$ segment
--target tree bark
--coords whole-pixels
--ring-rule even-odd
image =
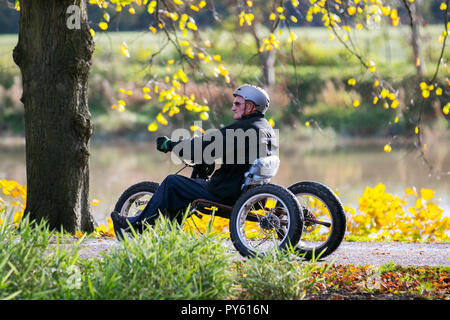
[[[411,27],[411,43],[413,51],[413,63],[415,63],[417,74],[419,78],[423,78],[424,74],[424,69],[422,55],[421,45],[420,26],[422,22],[422,17],[421,12],[422,4],[420,0],[418,0],[410,5],[411,13],[411,18],[412,20],[410,25]]]
[[[27,200],[25,212],[33,220],[39,221],[43,219],[47,220],[51,229],[63,229],[70,232],[78,230],[89,232],[94,231],[94,223],[90,213],[89,196],[89,141],[93,129],[87,102],[88,77],[94,45],[88,26],[86,0],[20,0],[19,41],[13,52],[14,61],[21,68],[23,91],[22,100],[25,110],[26,165],[27,175]],[[72,5],[79,6],[80,20],[79,29],[69,29],[67,23],[68,15],[67,8]]]
[[[261,40],[257,33],[254,24],[250,28],[251,33],[255,40],[256,45],[256,49],[258,53],[259,63],[263,76],[262,81],[265,86],[271,86],[275,84],[275,54],[274,50],[265,51],[261,52],[259,51],[261,44]]]
[[[261,53],[260,51],[259,56],[259,60],[263,75],[263,81],[264,85],[269,86],[271,86],[275,84],[275,54],[274,50],[269,50],[271,51],[265,51]]]

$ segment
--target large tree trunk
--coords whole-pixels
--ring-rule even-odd
[[[19,40],[13,54],[14,60],[22,72],[23,93],[22,100],[25,110],[26,165],[27,175],[27,201],[25,213],[33,220],[39,221],[43,219],[47,220],[51,229],[64,229],[70,232],[78,230],[89,232],[94,231],[94,224],[90,213],[89,196],[89,139],[93,132],[87,100],[88,76],[94,44],[88,28],[86,1],[82,0],[20,0]],[[80,21],[78,29],[69,29],[67,23],[69,16],[67,10],[70,5],[77,5]]]

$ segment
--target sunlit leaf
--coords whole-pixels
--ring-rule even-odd
[[[448,115],[450,112],[450,103],[447,103],[443,108],[442,110],[445,115]]]
[[[152,123],[148,125],[147,129],[149,130],[147,131],[153,132],[157,130],[158,128],[158,124],[156,122],[152,122]]]
[[[127,44],[124,42],[121,46],[120,48],[121,54],[127,57],[128,59],[130,56]]]
[[[189,82],[188,81],[188,78],[184,71],[181,69],[179,69],[177,73],[177,74],[182,82],[185,83]]]
[[[101,22],[98,24],[100,29],[105,31],[106,30],[108,29],[108,24],[105,22]]]
[[[156,118],[156,119],[159,123],[163,125],[167,125],[168,123],[167,119],[160,113],[159,112]]]
[[[394,100],[391,105],[392,110],[393,109],[396,109],[398,107],[399,103],[399,101],[398,100]]]
[[[209,119],[209,114],[207,112],[203,112],[200,114],[200,118],[205,121]]]
[[[420,193],[423,200],[427,201],[431,200],[434,196],[434,191],[433,189],[429,189],[421,188]]]
[[[351,6],[347,8],[347,11],[349,15],[354,15],[356,12],[356,8],[353,6]]]

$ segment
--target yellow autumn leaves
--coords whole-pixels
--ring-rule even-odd
[[[442,110],[445,115],[449,115],[450,111],[450,102],[448,103],[444,106]]]
[[[424,99],[428,99],[432,93],[433,92],[434,92],[436,96],[442,96],[443,92],[443,88],[433,85],[435,84],[424,82],[426,81],[422,81],[419,85],[419,87],[421,91],[422,96]],[[450,111],[450,101],[443,106],[442,111],[444,115],[449,115]],[[446,68],[448,68],[447,64],[446,66],[445,64]]]
[[[358,200],[359,206],[357,210],[349,206],[344,206],[349,216],[347,229],[350,234],[359,237],[369,237],[374,239],[399,240],[433,240],[446,241],[450,240],[448,232],[450,229],[450,218],[443,216],[444,210],[437,205],[434,201],[435,197],[434,190],[423,188],[418,192],[413,188],[406,188],[403,196],[399,196],[386,192],[386,186],[380,183],[373,188],[367,187]]]
[[[134,7],[145,6],[149,14],[163,14],[169,19],[163,20],[159,19],[147,28],[154,34],[161,30],[166,28],[167,23],[171,23],[182,32],[182,37],[177,37],[176,45],[181,55],[180,59],[176,63],[174,59],[169,59],[165,68],[167,75],[162,75],[160,79],[154,79],[141,90],[144,100],[152,100],[152,95],[159,99],[154,101],[163,103],[160,111],[152,122],[146,127],[152,132],[158,130],[158,125],[167,125],[170,117],[180,112],[180,108],[185,107],[188,111],[198,112],[201,120],[209,120],[208,107],[200,104],[191,97],[184,94],[184,85],[188,83],[189,79],[183,67],[173,70],[172,66],[181,62],[188,58],[205,65],[214,62],[209,71],[216,77],[223,77],[225,83],[231,83],[229,72],[222,62],[220,54],[210,54],[207,50],[212,47],[212,42],[207,39],[203,41],[203,46],[191,43],[188,37],[188,31],[195,32],[199,29],[191,13],[198,12],[208,4],[205,0],[188,2],[177,0],[173,2],[176,6],[189,5],[188,10],[184,6],[179,8],[173,7],[165,7],[165,5],[154,0],[114,0],[106,2],[101,0],[90,0],[90,3],[96,4],[103,9],[107,8],[109,4],[115,4],[118,12],[127,7],[130,14],[136,13]],[[128,96],[133,95],[133,92],[123,90],[119,88],[120,94],[127,94],[118,98],[111,108],[123,113],[127,108]],[[106,11],[98,25],[100,30],[107,31],[110,20],[110,15]],[[120,46],[120,54],[130,59],[134,54],[124,41]],[[95,31],[91,29],[90,34],[94,37]],[[149,56],[151,52],[146,52],[145,57]]]
[[[205,120],[209,119],[209,107],[196,102],[194,95],[187,96],[178,92],[183,90],[183,85],[188,83],[189,79],[183,68],[178,68],[170,75],[165,76],[164,82],[155,80],[153,86],[148,85],[142,88],[143,96],[145,100],[152,100],[151,90],[158,96],[158,101],[163,103],[161,112],[159,112],[155,120],[148,125],[148,130],[152,132],[158,130],[158,124],[167,125],[168,121],[166,116],[171,117],[180,112],[180,108],[184,107],[189,111],[198,112],[201,120]],[[211,70],[215,77],[221,76],[224,77],[226,83],[231,82],[228,71],[223,64],[219,64]],[[197,56],[200,61],[208,62],[212,61],[221,62],[221,56],[217,55],[210,56],[200,51]],[[126,95],[112,105],[112,109],[122,112],[126,110]],[[180,45],[189,47],[185,52],[190,58],[194,58],[193,50],[188,40],[181,40]],[[123,43],[120,48],[122,54],[128,58],[131,56],[127,44]],[[168,59],[166,67],[166,71],[171,71],[171,67],[175,64],[175,59]],[[132,91],[119,88],[120,94],[133,95]],[[207,40],[204,43],[206,47],[211,47],[211,42]],[[162,91],[161,88],[167,88]]]
[[[156,131],[158,128],[158,123],[165,126],[169,123],[165,115],[171,117],[180,112],[180,108],[184,107],[188,111],[199,113],[200,118],[203,120],[208,120],[209,116],[208,112],[211,111],[207,105],[203,105],[196,102],[196,98],[194,94],[192,94],[189,96],[183,94],[179,94],[174,87],[170,87],[168,90],[161,90],[159,93],[159,102],[164,103],[162,110],[157,114],[155,121],[149,124],[147,129],[152,132]],[[181,69],[180,70],[177,75],[183,79],[180,81],[188,81],[187,77]],[[155,92],[158,92],[159,90],[158,86],[154,87]]]
[[[441,96],[443,92],[442,88],[438,87],[434,87],[436,86],[432,84],[427,84],[426,82],[422,81],[419,85],[423,98],[427,99],[428,98],[430,97],[431,92],[435,91],[435,93],[437,96]]]
[[[24,213],[26,200],[27,190],[26,186],[22,186],[17,182],[13,180],[0,179],[0,189],[4,195],[8,196],[12,199],[9,204],[0,197],[0,213],[1,213],[7,209],[5,208],[9,205],[14,209],[13,218],[13,222],[17,225],[22,218]],[[4,222],[3,218],[0,214],[0,226]]]

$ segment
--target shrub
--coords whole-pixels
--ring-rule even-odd
[[[358,210],[346,206],[346,210],[351,218],[347,228],[351,235],[357,237],[365,237],[369,236],[376,239],[403,240],[432,240],[449,241],[450,218],[443,216],[444,210],[438,206],[434,199],[434,190],[422,188],[419,193],[413,188],[406,188],[404,196],[394,195],[386,192],[386,187],[381,183],[373,188],[367,186],[362,196],[358,198],[359,204]]]
[[[320,274],[324,271],[319,271],[317,276],[312,279],[311,275],[313,271],[318,270],[317,266],[302,263],[302,258],[290,251],[272,250],[266,256],[260,255],[245,260],[241,263],[237,263],[237,281],[241,289],[240,298],[260,300],[295,300],[304,299],[308,290],[311,290],[315,283],[321,280]]]
[[[0,299],[225,299],[229,294],[234,279],[230,271],[230,258],[221,242],[208,234],[196,237],[193,233],[184,232],[180,226],[165,219],[159,219],[155,227],[147,230],[138,239],[126,240],[98,258],[83,259],[79,258],[78,248],[85,238],[84,236],[73,245],[67,236],[49,231],[45,222],[38,224],[29,222],[28,218],[23,218],[18,226],[8,220],[2,222],[0,229]]]
[[[7,221],[2,223],[0,227],[0,299],[51,299],[68,297],[70,292],[80,286],[80,270],[77,264],[78,260],[77,245],[73,246],[68,250],[61,245],[60,237],[50,231],[44,222],[38,224],[32,223],[25,217],[18,226]]]
[[[97,299],[224,299],[228,296],[232,283],[232,278],[230,274],[230,258],[220,240],[208,233],[202,236],[195,235],[191,232],[186,232],[175,222],[171,222],[164,218],[160,218],[155,226],[144,231],[143,235],[134,240],[126,238],[122,245],[113,248],[108,255],[104,255],[103,259],[96,260],[88,266],[90,275],[82,296]]]

